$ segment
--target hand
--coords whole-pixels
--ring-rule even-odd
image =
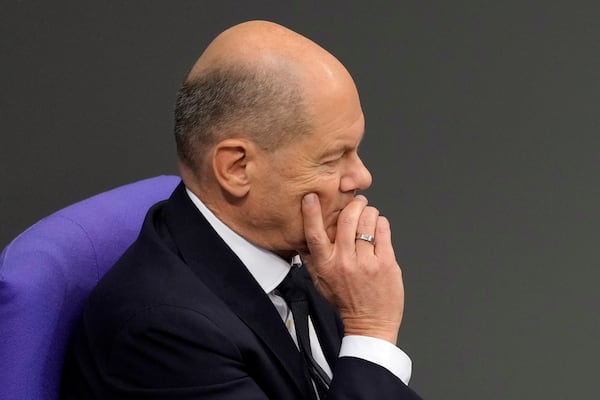
[[[332,244],[325,230],[318,195],[311,193],[305,196],[302,202],[305,235],[308,251],[302,251],[300,255],[318,291],[339,311],[345,327],[345,335],[360,335],[380,338],[396,344],[398,332],[402,320],[404,305],[404,291],[401,270],[395,258],[391,240],[391,232],[388,220],[380,215],[376,208],[367,206],[367,199],[359,194],[339,213],[336,236]],[[363,240],[356,240],[356,232],[369,234],[375,236],[375,245]]]

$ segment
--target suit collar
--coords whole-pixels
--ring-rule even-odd
[[[182,182],[176,189],[166,204],[164,209],[168,230],[181,257],[197,276],[238,315],[241,320],[265,343],[265,348],[269,348],[280,362],[281,368],[287,372],[305,398],[312,398],[312,388],[307,387],[303,379],[303,366],[301,356],[275,308],[266,294],[241,261],[231,250],[198,210],[185,192],[185,187]]]
[[[290,267],[290,263],[273,253],[253,244],[238,234],[221,221],[195,194],[186,188],[186,193],[192,202],[216,232],[228,246],[238,257],[261,287],[266,294],[273,291],[289,272]]]

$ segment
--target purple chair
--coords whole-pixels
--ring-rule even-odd
[[[58,399],[61,371],[69,335],[89,292],[103,275],[137,237],[145,215],[151,205],[168,197],[181,179],[175,176],[158,176],[126,185],[104,192],[60,210],[39,221],[17,237],[5,248],[0,256],[0,400],[41,399]]]

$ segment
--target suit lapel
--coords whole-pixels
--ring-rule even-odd
[[[191,201],[185,192],[185,187],[181,183],[166,204],[165,215],[169,231],[177,248],[185,262],[202,281],[233,310],[244,323],[263,341],[265,348],[270,350],[280,362],[280,367],[287,372],[305,398],[311,398],[303,378],[303,367],[301,356],[271,301],[240,260],[217,234]]]

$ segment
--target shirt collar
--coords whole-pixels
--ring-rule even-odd
[[[266,293],[273,291],[283,280],[289,271],[291,266],[290,263],[273,253],[251,243],[235,232],[216,217],[196,195],[187,188],[186,189],[187,194],[197,208],[217,233],[244,264],[250,273]],[[296,255],[292,261],[292,264],[300,263],[300,257]]]

